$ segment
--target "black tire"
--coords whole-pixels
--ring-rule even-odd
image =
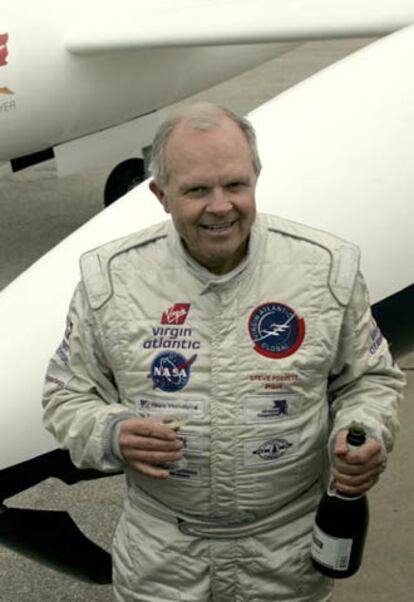
[[[126,160],[116,166],[110,174],[106,182],[104,193],[104,205],[107,207],[129,191],[145,179],[144,160],[135,158]]]

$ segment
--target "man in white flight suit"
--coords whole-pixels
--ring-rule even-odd
[[[255,186],[261,168],[251,124],[221,108],[204,104],[189,107],[163,123],[154,141],[150,188],[173,219],[85,254],[81,260],[82,278],[71,303],[65,337],[49,366],[44,397],[44,422],[63,448],[69,449],[75,465],[109,472],[125,469],[129,491],[113,543],[115,599],[119,601],[164,602],[183,600],[190,602],[326,602],[331,600],[332,581],[314,571],[309,556],[314,512],[327,480],[330,451],[333,477],[339,490],[353,494],[368,491],[378,480],[397,430],[396,408],[404,381],[370,312],[366,287],[358,269],[359,253],[354,246],[331,235],[272,216],[256,215]],[[348,450],[344,441],[348,427],[355,421],[366,426],[368,440],[359,450]]]

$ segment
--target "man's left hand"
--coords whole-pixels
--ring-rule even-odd
[[[385,461],[381,446],[379,442],[371,438],[367,439],[365,443],[358,448],[349,449],[346,441],[347,431],[343,430],[338,433],[335,441],[334,454],[334,464],[332,468],[332,475],[334,479],[334,485],[337,490],[345,494],[352,495],[362,494],[368,491],[378,480],[385,467]]]

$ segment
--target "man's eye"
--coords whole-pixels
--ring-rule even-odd
[[[205,193],[207,189],[205,187],[199,186],[197,187],[193,187],[187,190],[187,195],[192,196],[201,196]]]
[[[225,187],[229,190],[233,190],[233,191],[241,189],[243,186],[244,188],[244,183],[240,181],[233,181],[235,182],[231,182]]]

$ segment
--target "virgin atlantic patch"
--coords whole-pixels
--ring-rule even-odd
[[[250,315],[248,327],[250,336],[254,344],[254,350],[258,353],[266,357],[273,359],[279,359],[287,357],[296,352],[303,342],[305,334],[305,323],[303,318],[299,318],[295,311],[286,305],[276,302],[270,302],[261,305],[255,308]]]

